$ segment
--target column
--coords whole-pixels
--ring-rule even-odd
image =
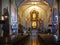
[[[57,32],[58,24],[58,10],[57,5],[55,0],[53,7],[53,11],[52,18],[52,33],[56,33]]]
[[[59,32],[58,30],[60,36],[60,0],[57,0],[58,6],[58,10],[59,16],[58,16],[59,28]]]
[[[0,19],[1,21],[2,9],[2,0],[0,0]],[[0,37],[1,35],[1,23],[0,25]]]
[[[11,11],[10,22],[11,26],[10,24],[11,28],[11,32],[10,33],[15,35],[16,37],[18,34],[18,24],[17,13],[17,8],[15,0],[11,0]],[[13,35],[12,34],[12,36],[13,36]]]

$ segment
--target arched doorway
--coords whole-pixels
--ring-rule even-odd
[[[48,3],[46,1],[45,3],[43,2],[44,3],[38,2],[29,2],[21,4],[18,8],[18,24],[21,24],[25,31],[25,28],[27,31],[30,27],[30,30],[32,28],[42,28],[42,27],[46,29],[48,28],[49,22],[51,24],[52,23],[51,20],[51,8],[50,8]],[[47,9],[48,9],[48,10],[47,11]],[[43,29],[41,29],[41,30],[42,30]],[[43,30],[44,32],[44,29]]]

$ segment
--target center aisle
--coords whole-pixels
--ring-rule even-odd
[[[35,30],[34,29],[31,33],[30,38],[25,45],[40,45],[39,41],[38,40],[37,31]]]
[[[42,38],[40,37],[42,36],[38,36],[38,31],[36,30],[31,30],[31,31],[30,35],[26,35],[24,34],[23,36],[19,35],[18,38],[19,39],[17,43],[16,41],[16,44],[13,45],[47,45],[44,39]],[[45,38],[45,37],[44,36],[44,38]]]

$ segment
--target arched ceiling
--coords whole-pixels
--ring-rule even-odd
[[[18,6],[22,5],[20,4],[24,2],[25,4],[25,2],[29,2],[32,1],[30,2],[35,1],[41,2],[46,1],[50,6],[51,7],[52,7],[56,0],[15,0],[17,6]]]
[[[29,18],[30,18],[30,12],[33,10],[35,10],[39,12],[39,16],[42,20],[43,17],[45,23],[48,23],[46,22],[50,19],[47,18],[49,18],[51,14],[51,10],[50,12],[51,8],[50,9],[49,4],[45,2],[42,3],[38,2],[30,2],[26,3],[21,6],[19,6],[18,10],[19,22],[20,23],[23,25],[26,25],[22,22],[26,22],[26,19]],[[28,21],[27,20],[27,22],[28,22]]]

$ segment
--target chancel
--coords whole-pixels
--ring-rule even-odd
[[[55,45],[59,43],[58,40],[59,42],[59,37],[58,39],[59,35],[59,22],[60,24],[59,20],[58,7],[59,4],[57,3],[60,1],[56,0],[1,0],[0,3],[0,44],[3,45]]]

